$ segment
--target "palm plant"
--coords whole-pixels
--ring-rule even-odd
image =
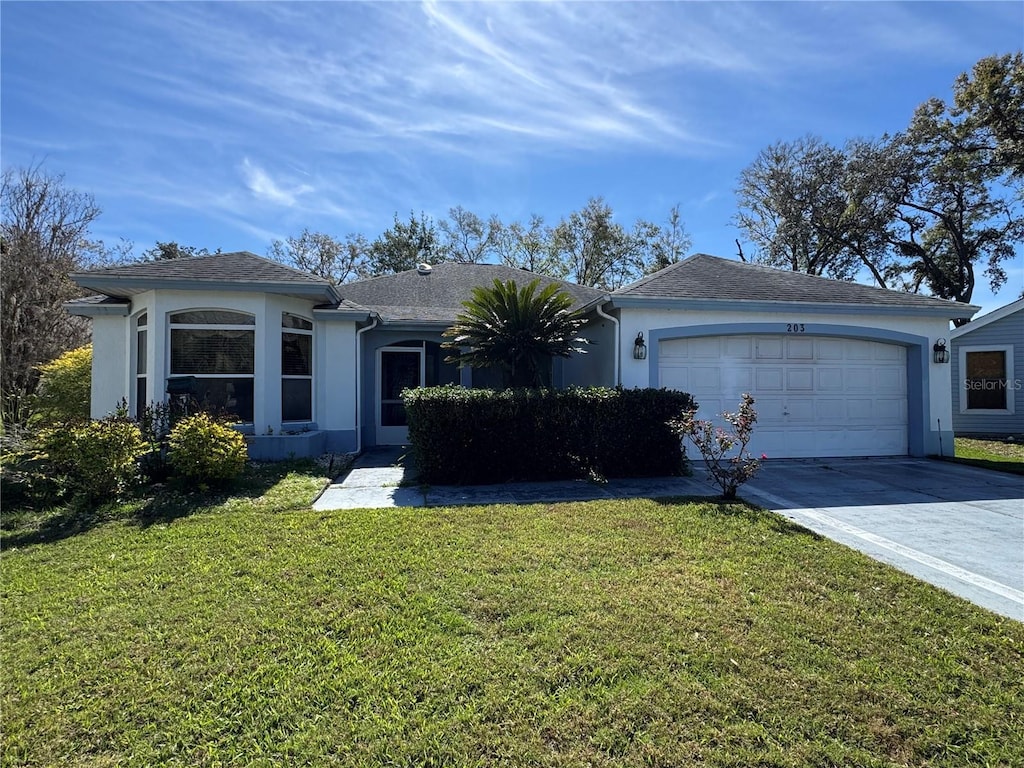
[[[505,282],[495,279],[492,287],[476,287],[453,326],[442,334],[450,339],[441,346],[455,352],[445,361],[475,368],[498,367],[503,371],[506,384],[513,387],[536,387],[551,386],[551,361],[555,356],[567,358],[574,353],[584,353],[582,346],[590,342],[576,335],[579,328],[586,322],[579,312],[572,311],[573,298],[553,282],[540,290],[540,280],[536,279],[520,289],[512,279]]]

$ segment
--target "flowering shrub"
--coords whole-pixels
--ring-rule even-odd
[[[754,407],[754,398],[748,393],[743,393],[739,409],[736,413],[725,412],[720,415],[732,428],[731,432],[716,426],[710,421],[696,419],[696,405],[683,411],[680,417],[669,423],[682,438],[689,439],[701,454],[711,476],[721,489],[723,498],[728,500],[735,499],[737,488],[752,477],[760,467],[760,461],[746,451],[757,417]],[[767,458],[763,453],[761,459]]]

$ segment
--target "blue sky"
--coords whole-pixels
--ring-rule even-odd
[[[905,129],[915,106],[933,95],[948,100],[954,78],[983,56],[1020,51],[1024,37],[1024,5],[1019,2],[922,3],[844,2],[535,3],[5,2],[0,5],[0,124],[4,167],[40,162],[78,189],[92,193],[103,210],[93,234],[109,242],[129,238],[139,252],[159,241],[266,254],[270,241],[310,228],[339,236],[355,231],[372,238],[412,210],[440,218],[454,205],[509,221],[540,213],[551,223],[603,195],[624,225],[640,217],[660,222],[677,202],[696,251],[735,257],[735,179],[764,146],[811,133],[835,143]],[[1009,283],[994,297],[980,281],[973,300],[987,311],[1015,299],[1024,285],[1024,247],[1011,266]]]

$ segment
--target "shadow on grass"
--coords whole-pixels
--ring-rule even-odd
[[[943,456],[938,458],[943,461],[968,465],[1000,472],[1024,476],[1024,462],[1011,460],[992,460],[976,458]]]
[[[196,485],[182,479],[174,479],[155,494],[130,518],[130,522],[144,528],[157,524],[166,524],[199,511],[217,507],[231,501],[255,500],[261,498],[293,472],[306,472],[311,470],[313,465],[310,461],[297,460],[280,462],[250,463],[241,477],[229,483],[221,485]]]
[[[5,510],[2,531],[2,549],[7,549],[38,544],[57,542],[88,531],[106,522],[125,517],[124,506],[114,504],[98,505],[82,500],[75,500],[43,511],[27,509]]]
[[[99,503],[78,499],[43,510],[24,509],[4,510],[2,526],[2,549],[57,542],[90,531],[107,522],[122,520],[145,529],[156,524],[166,524],[200,511],[217,507],[231,500],[253,500],[263,496],[293,471],[311,471],[312,463],[303,461],[249,464],[241,477],[220,487],[198,486],[179,479],[142,489],[139,495],[122,503],[113,502]]]
[[[794,522],[772,511],[740,498],[731,501],[723,499],[719,496],[678,496],[651,499],[657,503],[665,505],[690,504],[698,504],[704,507],[702,514],[709,519],[719,517],[745,520],[753,524],[766,526],[773,531],[780,534],[806,536],[816,540],[823,539],[821,535]]]

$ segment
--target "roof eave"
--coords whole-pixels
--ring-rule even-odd
[[[131,304],[127,302],[120,304],[104,303],[106,304],[86,303],[72,301],[66,302],[62,305],[65,311],[74,316],[88,317],[107,316],[129,316],[131,309]]]
[[[368,310],[344,309],[329,307],[313,308],[313,317],[318,320],[367,322],[373,314]]]
[[[951,331],[950,336],[951,339],[958,338],[970,332],[974,331],[1024,310],[1024,297],[1009,304],[992,311],[981,317]]]
[[[72,273],[68,276],[81,287],[114,297],[126,298],[151,290],[200,290],[224,292],[258,292],[271,293],[315,300],[321,303],[333,303],[340,300],[337,289],[327,282],[306,284],[289,282],[248,280],[202,280],[182,278],[139,278],[124,276],[103,276],[87,273]]]
[[[836,314],[861,314],[866,312],[898,315],[913,314],[952,319],[971,316],[979,310],[979,306],[950,302],[946,305],[887,304],[788,301],[781,300],[721,299],[666,297],[627,296],[612,294],[609,298],[611,308],[683,309],[697,310],[706,309],[742,309],[746,311],[790,311],[795,310]]]

